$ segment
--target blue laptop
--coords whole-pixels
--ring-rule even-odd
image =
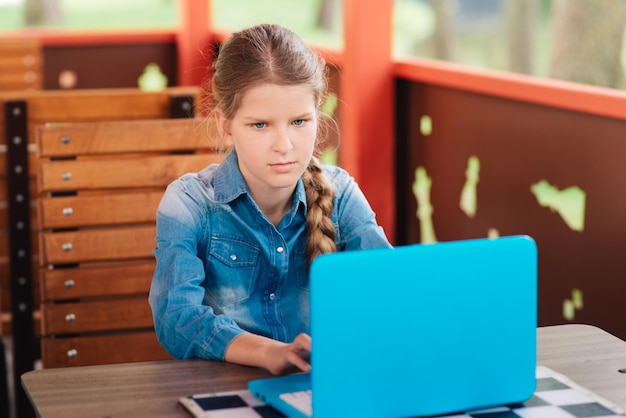
[[[290,417],[406,417],[436,415],[522,402],[531,397],[535,389],[537,304],[537,249],[534,241],[528,235],[411,245],[394,248],[333,253],[318,257],[311,266],[310,277],[311,300],[312,372],[250,381],[248,387],[254,395]]]

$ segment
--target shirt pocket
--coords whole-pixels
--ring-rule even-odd
[[[258,245],[235,238],[213,235],[209,249],[210,270],[207,274],[207,289],[212,299],[222,307],[243,302],[250,298],[261,250]]]

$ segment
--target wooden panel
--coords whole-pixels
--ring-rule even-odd
[[[42,89],[42,75],[41,70],[42,62],[41,51],[38,40],[34,39],[0,39],[0,90]]]
[[[116,30],[97,33],[86,33],[84,38],[81,34],[71,34],[82,37],[79,41],[64,42],[51,44],[47,42],[43,49],[43,58],[45,62],[43,89],[57,89],[61,87],[59,80],[61,72],[70,71],[74,73],[76,82],[74,88],[79,89],[129,87],[136,87],[140,76],[147,65],[151,63],[156,63],[162,72],[168,79],[168,85],[176,85],[177,77],[176,67],[178,51],[177,42],[171,39],[170,35],[175,36],[170,32],[164,37],[150,39],[142,36],[145,32],[142,30],[137,32],[138,38],[133,34],[127,37],[125,33],[119,33],[120,39],[111,39],[118,34]],[[206,68],[201,62],[200,67]]]
[[[38,198],[38,210],[42,229],[55,229],[104,225],[118,225],[122,224],[156,222],[156,209],[164,193],[163,188],[156,191],[129,192],[114,194],[81,195],[75,196],[43,197]]]
[[[74,123],[67,125],[39,126],[37,130],[38,140],[38,152],[41,157],[56,156],[74,156],[88,154],[92,155],[96,154],[138,152],[209,149],[210,145],[206,133],[203,129],[203,119],[165,119],[163,120],[150,120],[106,122],[98,124],[88,123]]]
[[[158,92],[145,92],[138,89],[97,89],[89,90],[57,91],[44,95],[35,95],[28,97],[29,120],[37,123],[83,121],[167,118],[170,113],[171,94],[187,94],[198,95],[199,89],[195,88],[172,88]]]
[[[10,74],[0,74],[0,90],[16,90],[32,88],[39,88],[40,82],[40,76],[31,70],[28,70],[20,73]]]
[[[40,234],[40,244],[41,262],[47,264],[67,264],[92,261],[103,261],[126,260],[141,258],[153,258],[152,251],[155,246],[156,227],[153,225],[122,228],[83,230],[67,232],[45,232]]]
[[[49,368],[135,362],[140,361],[166,360],[171,358],[160,345],[153,331],[128,333],[93,336],[85,336],[66,338],[42,338],[42,362],[44,368]]]
[[[6,38],[4,39],[0,39],[0,50],[2,53],[1,58],[2,62],[17,58],[21,65],[28,65],[24,63],[22,57],[27,54],[31,54],[35,55],[39,53],[39,41],[34,38],[29,39],[27,38],[13,38],[15,39]],[[38,57],[32,57],[33,60]]]
[[[12,55],[8,55],[4,45],[4,42],[0,40],[0,51],[3,55],[0,55],[0,77],[8,74],[15,69],[24,72],[38,67],[41,63],[41,57],[37,55],[38,51],[36,49],[31,51],[19,51],[19,54]]]
[[[97,160],[98,170],[93,169],[96,160],[87,159],[77,160],[45,161],[39,165],[40,170],[38,177],[40,191],[68,191],[86,189],[143,187],[153,187],[166,185],[178,178],[182,174],[188,172],[196,172],[212,163],[218,163],[223,157],[217,154],[196,154],[198,155],[142,156]],[[66,179],[69,174],[70,179]]]
[[[90,297],[103,297],[117,295],[148,294],[155,265],[154,259],[140,264],[128,264],[104,265],[88,267],[57,269],[42,269],[40,281],[41,285],[41,296],[43,301],[75,299]]]
[[[437,240],[442,241],[485,237],[489,234],[507,235],[528,234],[536,240],[539,253],[538,323],[543,326],[572,322],[595,324],[621,338],[626,338],[626,322],[620,314],[624,305],[626,259],[624,255],[626,196],[620,183],[626,176],[626,168],[623,157],[626,153],[626,120],[547,107],[525,102],[433,85],[406,82],[399,86],[403,99],[397,106],[404,114],[398,130],[398,197],[398,230],[399,245],[420,242],[424,224],[416,215],[418,203],[412,188],[416,180],[416,169],[423,166],[429,178],[429,203],[433,210],[430,218]],[[462,190],[475,191],[475,213],[467,213],[461,203]],[[422,129],[420,122],[426,115],[432,124],[432,131]],[[571,313],[563,308],[579,297]],[[480,164],[469,165],[473,156]]]
[[[152,313],[148,301],[148,295],[139,296],[122,299],[108,299],[71,303],[42,303],[41,307],[42,313],[42,335],[61,334],[71,334],[115,330],[127,330],[153,327]]]

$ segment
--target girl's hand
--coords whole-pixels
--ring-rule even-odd
[[[266,368],[273,374],[281,374],[290,373],[298,371],[307,372],[311,370],[310,358],[311,348],[311,337],[303,333],[297,336],[291,344],[283,344],[270,347],[267,354],[267,364]]]
[[[291,373],[299,371],[308,372],[311,370],[310,360],[311,346],[312,341],[310,336],[302,332],[296,337],[292,343],[284,343],[254,334],[243,334],[235,338],[228,347],[225,354],[225,360],[232,363],[261,367],[265,368],[273,374],[277,375]]]

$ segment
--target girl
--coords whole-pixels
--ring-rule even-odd
[[[209,166],[198,173],[184,175],[168,187],[158,208],[155,256],[157,263],[149,297],[157,335],[161,343],[174,358],[205,358],[263,367],[275,374],[310,370],[311,339],[308,334],[308,267],[317,255],[330,252],[390,246],[369,205],[354,180],[342,169],[332,166],[322,166],[314,155],[321,130],[321,108],[326,94],[325,63],[294,33],[280,26],[263,24],[235,33],[222,45],[214,65],[208,93],[212,108],[209,118],[229,152],[222,164]]]

